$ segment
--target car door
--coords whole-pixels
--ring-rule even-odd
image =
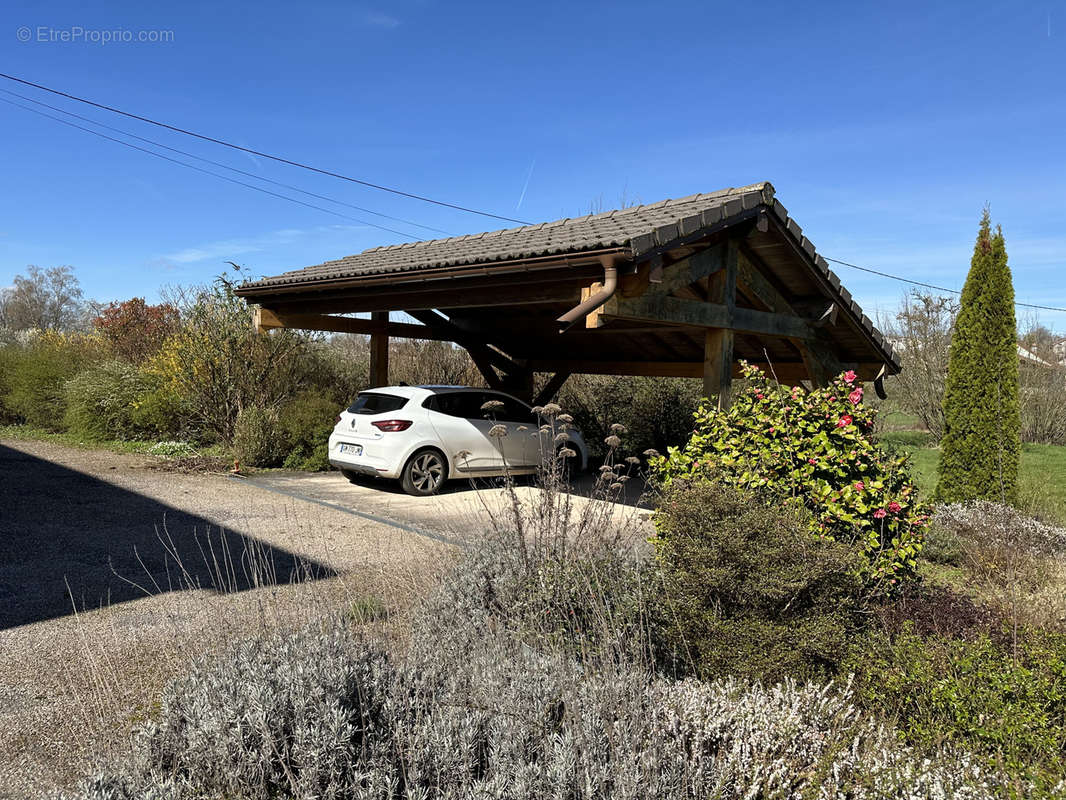
[[[495,422],[485,417],[481,407],[488,399],[483,392],[443,392],[434,395],[424,403],[428,417],[445,451],[459,472],[496,471],[504,468],[503,438],[490,437],[489,433]]]
[[[507,425],[507,435],[503,443],[504,455],[510,467],[529,467],[539,465],[541,461],[541,445],[537,421],[530,408],[515,398],[505,395],[492,395],[491,399],[500,401],[504,404],[493,412],[496,422]]]

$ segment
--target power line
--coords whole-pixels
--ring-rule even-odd
[[[342,218],[398,235],[416,242],[417,238],[410,234],[347,215],[333,210],[309,203],[216,173],[188,163],[107,135],[5,98],[0,97],[0,101],[99,137],[162,159],[235,184]]]
[[[435,199],[367,181],[303,163],[238,145],[224,140],[198,133],[84,98],[4,73],[0,73],[0,77],[107,111],[216,144],[285,164],[401,196],[469,213],[523,225],[532,224],[525,221]]]
[[[922,287],[950,293],[952,294],[961,295],[961,291],[909,279],[894,275],[881,271],[836,259],[823,256],[826,261],[894,280]],[[1015,306],[1041,310],[1060,312],[1066,313],[1066,308],[1053,307],[1019,302],[1014,302]]]
[[[72,112],[5,89],[0,89],[3,93],[97,126],[169,151],[267,183],[298,192],[302,194],[397,222],[450,236],[451,234],[447,231],[389,215],[312,192],[219,162],[149,139]]]

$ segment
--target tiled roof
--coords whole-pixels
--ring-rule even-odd
[[[656,231],[694,218],[708,225],[761,204],[773,204],[773,187],[765,182],[739,188],[733,188],[575,218],[463,236],[372,248],[357,254],[245,284],[241,289],[286,285],[443,267],[458,266],[575,253],[612,247],[630,247],[636,255],[657,245]]]
[[[764,205],[772,213],[807,260],[814,277],[853,319],[873,346],[898,372],[900,365],[890,343],[886,341],[840,281],[775,196],[769,181],[755,184],[580,217],[470,235],[371,248],[355,255],[243,284],[237,291],[253,302],[257,295],[278,291],[312,289],[321,284],[365,277],[547,257],[574,255],[611,248],[627,248],[635,261],[657,250],[670,250],[744,217],[746,213]]]

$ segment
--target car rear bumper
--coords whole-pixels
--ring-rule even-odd
[[[394,463],[394,459],[377,454],[372,443],[368,448],[367,443],[331,436],[329,440],[328,451],[328,459],[330,464],[337,468],[365,474],[388,478],[399,478],[400,466]],[[362,454],[341,453],[341,444],[363,446]]]

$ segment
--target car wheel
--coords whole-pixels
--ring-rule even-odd
[[[440,490],[447,476],[447,465],[445,459],[437,450],[425,449],[414,454],[409,460],[404,468],[401,479],[402,488],[409,494],[416,496],[427,496],[435,494]]]

